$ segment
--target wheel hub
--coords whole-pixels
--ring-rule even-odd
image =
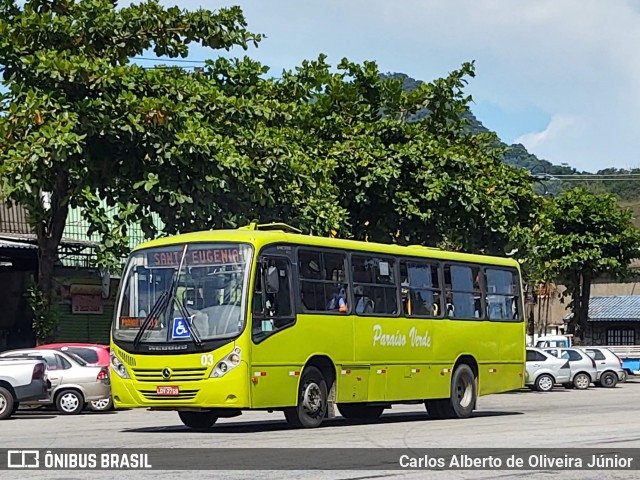
[[[78,400],[76,396],[71,394],[67,394],[62,397],[62,398],[60,403],[63,410],[68,411],[66,412],[72,411],[77,408],[78,404]]]
[[[461,379],[457,387],[457,397],[460,405],[465,408],[471,404],[473,397],[473,390],[471,382],[465,379]]]
[[[552,388],[551,381],[548,377],[543,377],[540,382],[540,386],[545,390]]]
[[[7,403],[5,398],[2,396],[0,396],[0,413],[4,412],[4,411],[7,407]]]
[[[308,411],[312,413],[316,413],[320,410],[322,402],[322,397],[320,387],[315,383],[310,383],[305,387],[303,394],[303,407]]]
[[[104,409],[108,405],[109,401],[108,399],[103,399],[101,400],[93,401],[92,404],[93,407],[99,409]]]

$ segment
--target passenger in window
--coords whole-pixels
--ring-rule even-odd
[[[455,315],[455,307],[453,303],[453,300],[451,295],[447,295],[446,304],[446,316],[452,319]]]
[[[326,310],[331,311],[338,311],[341,313],[347,313],[348,311],[346,300],[346,290],[342,287],[337,287],[334,291],[326,306]]]
[[[373,313],[375,308],[374,302],[367,296],[364,295],[364,290],[362,286],[355,286],[354,289],[354,294],[356,305],[355,309],[357,314],[362,314]]]

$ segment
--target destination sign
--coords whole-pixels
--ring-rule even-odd
[[[240,263],[243,261],[242,250],[239,248],[196,248],[187,250],[183,264],[191,266],[202,266],[221,265],[233,263]],[[181,251],[160,251],[148,252],[147,257],[149,266],[156,267],[160,267],[179,266],[183,252]]]
[[[144,323],[145,317],[140,317],[120,316],[120,328],[139,328]],[[152,329],[156,328],[159,324],[157,319],[152,319],[149,324],[149,328]]]

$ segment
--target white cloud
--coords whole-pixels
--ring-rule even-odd
[[[570,116],[560,115],[554,115],[551,119],[545,129],[541,131],[531,132],[523,135],[515,139],[513,143],[518,143],[524,145],[529,150],[534,150],[541,145],[558,137],[575,124],[575,118]]]

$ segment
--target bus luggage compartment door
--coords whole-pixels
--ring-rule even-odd
[[[369,377],[369,366],[354,366],[344,365],[338,368],[337,375],[337,403],[360,402],[364,402],[368,400]]]

